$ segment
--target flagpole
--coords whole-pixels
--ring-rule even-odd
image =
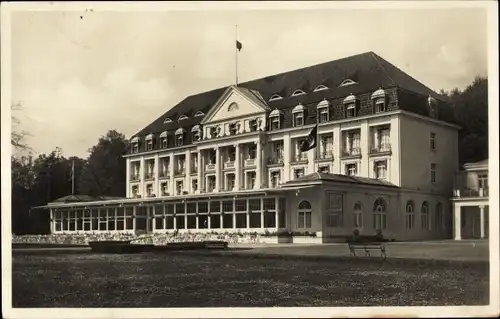
[[[75,162],[73,158],[72,167],[72,195],[74,195],[74,188],[75,172]]]
[[[236,48],[235,53],[235,83],[237,87],[238,85],[238,48]],[[236,24],[235,31],[235,36],[236,42],[238,41],[238,37],[237,26]]]
[[[319,172],[319,152],[320,148],[319,131],[319,125],[318,127],[319,121],[319,115],[317,112],[316,121],[316,139],[317,143],[316,148],[316,154],[317,172]]]

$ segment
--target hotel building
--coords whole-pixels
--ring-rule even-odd
[[[132,136],[126,160],[126,199],[50,204],[53,232],[117,231],[143,233],[172,231],[177,228],[181,232],[289,232],[315,234],[318,242],[328,242],[335,238],[351,234],[355,228],[363,234],[374,234],[379,228],[386,237],[394,237],[398,240],[416,240],[450,238],[452,233],[452,207],[450,199],[453,195],[455,174],[458,170],[458,127],[453,121],[449,106],[434,92],[373,52],[369,52],[325,63],[189,96]],[[316,147],[306,152],[301,151],[301,145],[317,124]]]

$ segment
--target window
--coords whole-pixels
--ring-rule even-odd
[[[330,166],[328,165],[322,165],[324,166],[320,166],[318,170],[321,173],[329,173],[330,171]]]
[[[375,113],[379,113],[387,111],[386,110],[385,99],[383,98],[378,98],[374,100],[375,106]]]
[[[229,124],[229,131],[230,135],[233,135],[237,134],[237,130],[236,123],[233,123]]]
[[[334,137],[329,134],[327,135],[322,135],[320,138],[320,146],[319,144],[320,150],[320,159],[325,159],[332,158],[333,156],[333,138]]]
[[[230,112],[235,111],[239,109],[239,107],[237,103],[234,102],[230,104],[228,108],[228,112]]]
[[[442,204],[440,203],[439,202],[436,206],[435,211],[435,229],[440,230],[444,230],[445,228],[445,222],[444,217]]]
[[[153,136],[154,135],[150,134],[146,136],[146,151],[150,151],[153,150]]]
[[[421,225],[422,229],[426,230],[430,230],[429,208],[427,200],[422,203],[421,212]]]
[[[152,197],[153,195],[153,184],[147,184],[146,187],[146,193],[147,197]]]
[[[191,183],[192,187],[192,191],[193,193],[197,191],[198,189],[198,181],[197,179],[193,179]]]
[[[298,211],[297,228],[305,229],[313,227],[312,226],[312,215],[311,204],[307,201],[303,201],[299,204],[298,208]]]
[[[216,177],[214,176],[208,176],[207,181],[207,191],[210,192],[214,191],[216,187]]]
[[[281,128],[280,125],[281,114],[279,110],[276,109],[272,111],[269,116],[270,121],[270,125],[269,127],[271,131],[280,129]]]
[[[480,189],[487,189],[489,188],[488,183],[488,174],[484,173],[482,174],[478,174],[478,184]]]
[[[346,117],[351,118],[349,117],[354,117],[356,116],[356,112],[355,104],[353,103],[349,103],[351,104],[346,105]]]
[[[254,172],[248,172],[246,176],[247,178],[247,189],[254,189],[256,184],[256,173]]]
[[[269,100],[270,101],[282,99],[282,97],[280,96],[281,95],[275,94],[271,96]]]
[[[195,113],[194,117],[204,116],[205,114],[203,112],[199,111]]]
[[[349,163],[351,164],[346,164],[345,169],[345,174],[349,176],[356,176],[357,172],[357,164],[355,163]]]
[[[170,118],[166,118],[164,121],[164,123],[171,123],[172,121]]]
[[[303,126],[304,124],[303,113],[301,112],[297,113],[296,112],[293,116],[293,120],[294,124],[295,127],[299,126]]]
[[[256,132],[258,128],[258,125],[257,120],[250,120],[249,123],[250,132]]]
[[[338,86],[346,86],[350,85],[357,84],[356,82],[350,79],[346,79]]]
[[[363,227],[363,219],[362,204],[359,202],[354,205],[353,218],[353,224],[354,228],[359,229]]]
[[[178,147],[183,145],[183,140],[185,131],[181,128],[177,130],[175,136],[176,134],[176,144],[174,144]]]
[[[185,115],[181,115],[178,119],[178,121],[184,120],[189,118]]]
[[[318,108],[318,122],[320,123],[324,123],[329,121],[329,110],[328,106],[324,106],[320,108]]]
[[[314,92],[320,91],[328,89],[329,88],[324,85],[318,85],[314,90]]]
[[[386,210],[387,208],[385,200],[383,198],[379,198],[374,202],[373,213],[373,226],[375,230],[382,230],[386,229]]]
[[[167,143],[167,137],[165,136],[166,137],[161,137],[160,140],[160,146],[162,149],[166,149],[168,144]]]
[[[379,152],[384,152],[389,151],[391,150],[390,137],[390,128],[385,128],[380,127],[375,129],[374,129],[372,137],[373,137],[373,144],[372,151]]]
[[[147,169],[145,176],[146,179],[150,179],[154,177],[154,160],[146,160],[145,162]]]
[[[411,200],[407,202],[405,210],[406,216],[406,229],[412,229],[415,227],[415,223],[414,204]]]
[[[132,143],[131,146],[131,152],[134,153],[138,153],[139,151],[139,147],[138,142],[134,142],[136,143]]]
[[[139,194],[139,187],[138,185],[134,185],[133,187],[132,185],[132,195],[135,199]]]
[[[199,125],[196,125],[192,127],[191,131],[192,137],[192,141],[199,141],[200,139],[200,129]]]
[[[270,176],[270,184],[272,188],[274,188],[278,186],[280,182],[280,171],[271,171]]]
[[[386,179],[387,169],[387,160],[383,160],[379,161],[375,161],[374,164],[375,177],[378,179]]]
[[[343,202],[342,204],[343,199],[342,194],[334,193],[328,193],[327,207],[326,222],[327,227],[339,227],[343,226],[343,217],[342,219],[343,211]]]
[[[431,132],[430,135],[430,148],[432,151],[436,150],[436,134]]]
[[[235,174],[227,174],[226,179],[226,190],[228,191],[232,191],[234,189],[235,185]]]
[[[167,181],[163,182],[162,182],[160,186],[161,188],[161,194],[165,196],[169,194],[169,186]]]
[[[177,181],[176,184],[176,191],[177,195],[182,195],[183,189],[184,188],[183,185],[183,181]]]
[[[294,91],[291,96],[296,96],[303,95],[307,94],[302,90],[298,89]]]
[[[294,170],[294,178],[297,179],[298,179],[304,176],[304,168],[297,168],[295,169]]]
[[[431,163],[431,183],[436,183],[436,165],[435,163]]]

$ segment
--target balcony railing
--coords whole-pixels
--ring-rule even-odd
[[[478,189],[455,189],[453,193],[454,197],[457,198],[479,197],[488,197],[489,195],[489,189],[487,188],[482,188]]]
[[[138,174],[133,174],[132,176],[131,174],[130,181],[139,181],[140,179],[140,175]]]
[[[256,165],[256,160],[255,158],[251,158],[249,159],[245,159],[245,167],[254,166]]]
[[[235,167],[235,162],[233,161],[226,161],[224,164],[224,168],[227,169],[231,169]]]
[[[371,147],[370,152],[370,154],[389,153],[391,152],[391,144],[379,144],[381,145],[376,145]]]
[[[216,166],[216,164],[207,164],[206,166],[206,170],[208,171],[212,171],[215,170]]]
[[[268,159],[268,165],[280,165],[284,163],[284,159],[281,157],[271,157],[269,158]]]
[[[144,177],[146,179],[153,179],[154,177],[154,172],[147,172]]]
[[[298,154],[292,157],[292,161],[295,162],[307,161],[308,159],[307,153],[302,153]]]
[[[186,171],[185,168],[177,168],[179,169],[175,169],[174,173],[176,176],[180,175],[184,175]]]
[[[168,170],[163,170],[165,171],[160,171],[159,176],[161,178],[169,177],[170,175],[170,171]]]
[[[359,148],[353,148],[349,150],[343,150],[342,155],[344,157],[360,156],[361,154],[361,149]]]
[[[318,156],[319,160],[328,160],[333,159],[333,151],[322,151],[324,152],[319,152]]]

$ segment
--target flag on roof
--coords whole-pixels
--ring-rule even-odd
[[[241,51],[242,47],[242,43],[237,40],[236,41],[236,47],[238,51]]]

